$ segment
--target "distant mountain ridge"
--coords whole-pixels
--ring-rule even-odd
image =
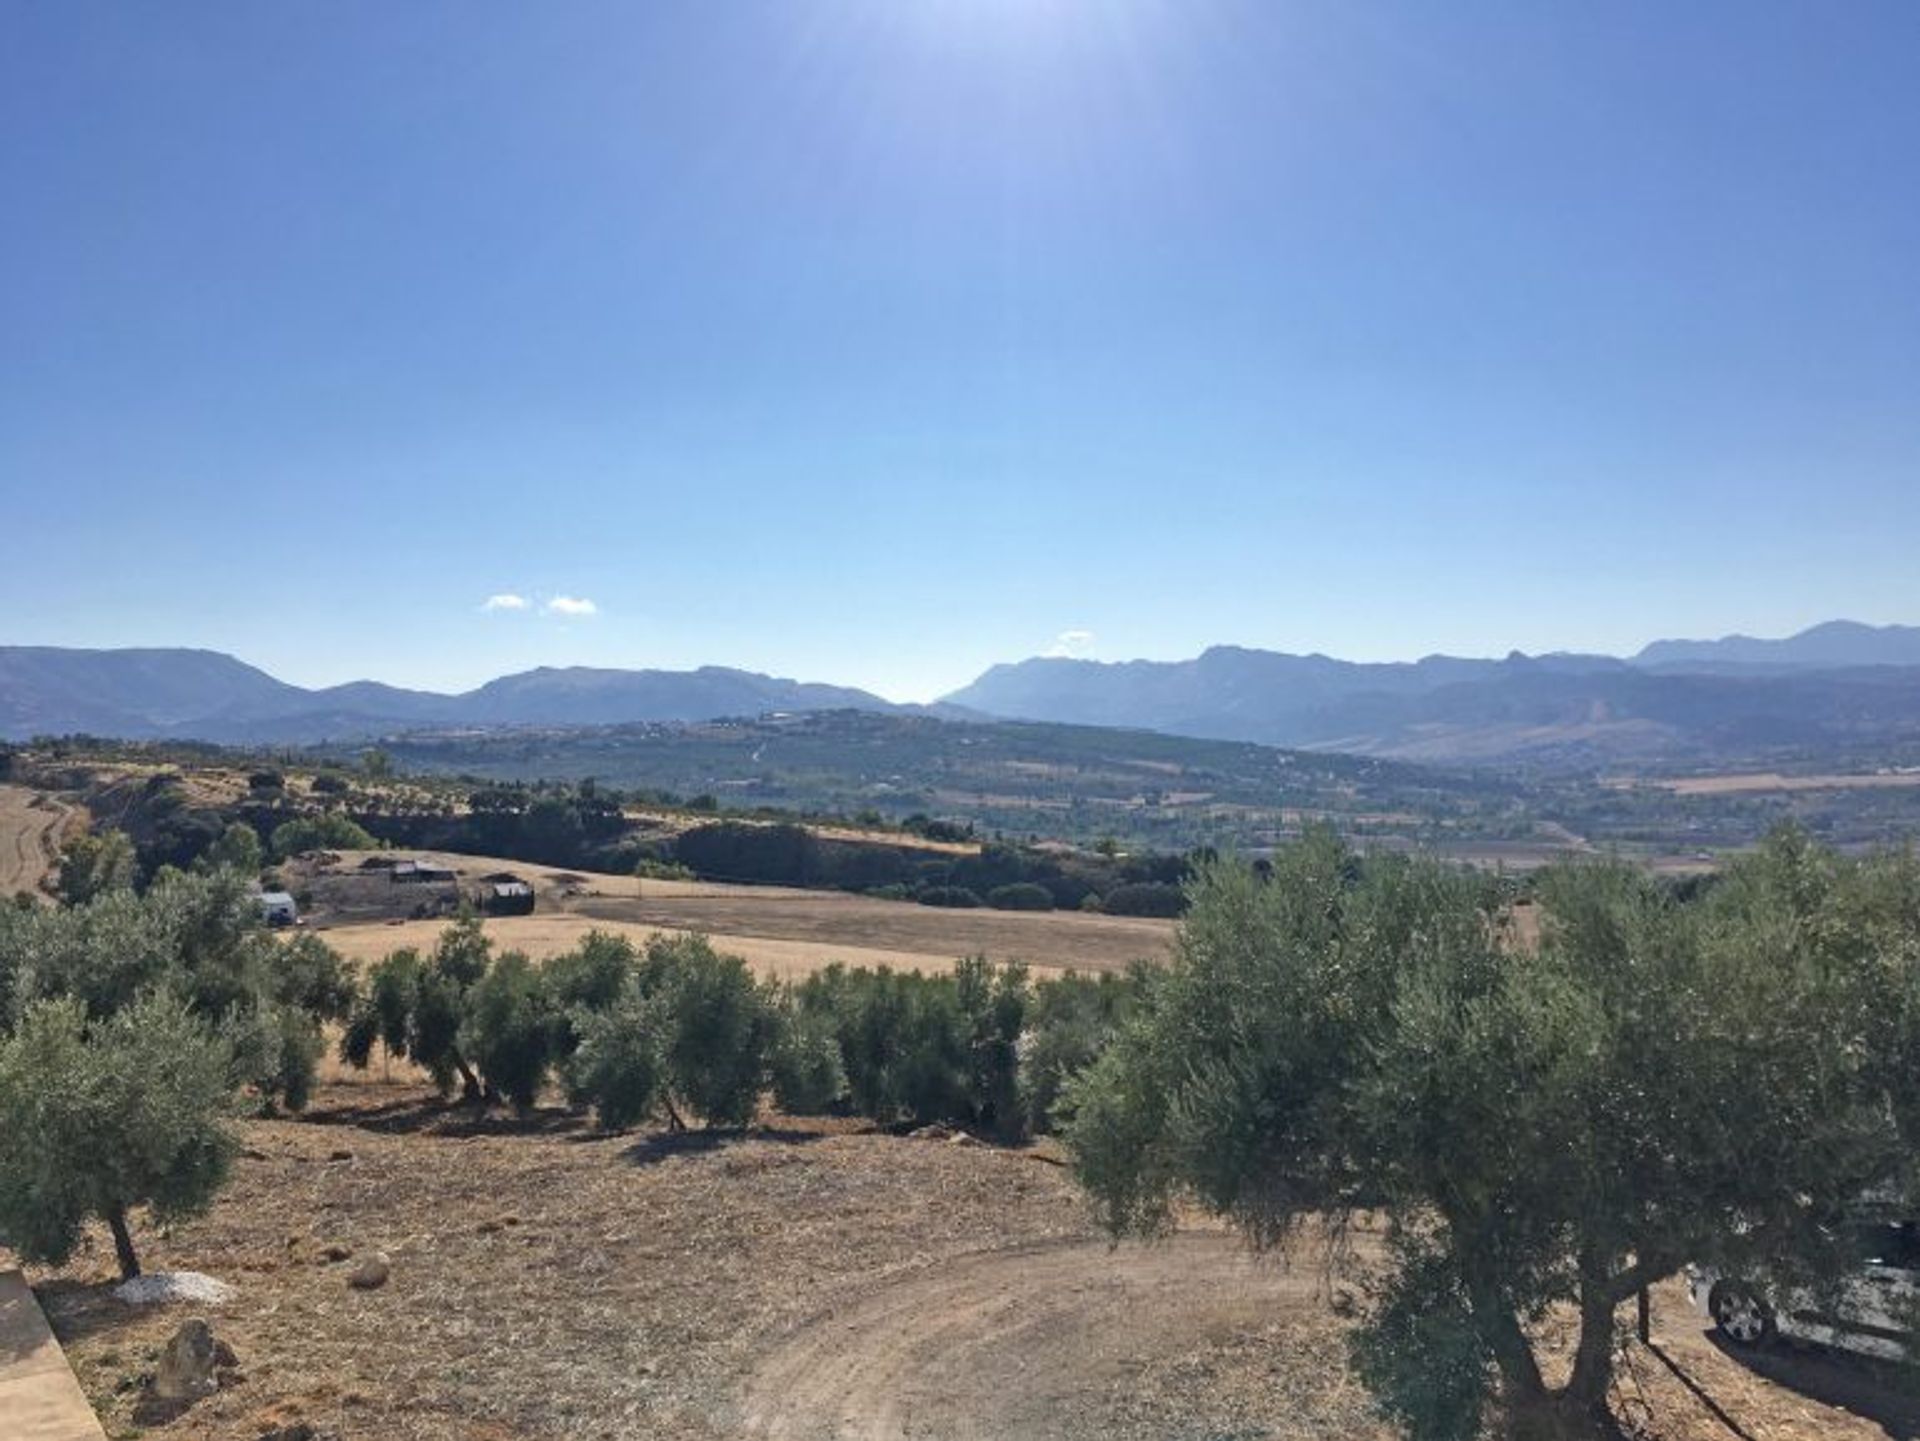
[[[852,688],[807,683],[720,666],[687,671],[542,668],[496,679],[470,692],[452,695],[405,689],[365,681],[318,689],[295,687],[221,652],[185,649],[84,650],[47,647],[0,647],[0,738],[18,740],[41,734],[83,733],[138,739],[186,738],[231,742],[306,742],[367,736],[422,726],[594,725],[635,721],[693,721],[777,711],[898,710],[878,696]]]
[[[1920,741],[1920,627],[1870,627],[1840,620],[1782,640],[1659,641],[1630,659],[1570,653],[1485,659],[1432,656],[1410,663],[1360,663],[1218,645],[1187,661],[1110,663],[1045,657],[995,666],[944,700],[988,715],[1037,721],[1141,727],[1190,736],[1448,762],[1489,763],[1533,762],[1566,769],[1622,763],[1708,761],[1727,754],[1760,755]]]
[[[363,681],[316,689],[293,686],[221,652],[187,649],[84,650],[0,646],[0,740],[79,732],[137,739],[189,738],[231,743],[286,744],[358,740],[418,729],[597,726],[846,710],[1077,724],[1430,762],[1593,770],[1620,765],[1691,765],[1839,754],[1920,764],[1920,628],[1835,621],[1781,640],[1655,641],[1631,659],[1568,653],[1369,664],[1219,645],[1189,660],[1108,662],[1043,657],[996,666],[932,707],[897,706],[870,692],[720,667],[683,671],[541,667],[454,696]]]
[[[1676,666],[1798,668],[1834,669],[1873,666],[1920,666],[1920,626],[1889,625],[1876,627],[1843,619],[1813,626],[1790,637],[1768,640],[1738,634],[1711,641],[1689,640],[1660,640],[1647,645],[1634,659],[1638,665],[1672,668]]]

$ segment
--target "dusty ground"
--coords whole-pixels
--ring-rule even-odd
[[[0,900],[10,899],[18,891],[40,894],[40,884],[54,864],[70,818],[75,814],[73,806],[25,787],[0,784]]]
[[[669,881],[566,871],[493,858],[411,852],[455,868],[466,882],[494,871],[511,871],[533,882],[541,894],[535,916],[494,918],[486,924],[499,945],[518,947],[539,958],[570,948],[591,927],[626,931],[640,939],[659,930],[696,930],[775,975],[806,973],[830,962],[942,970],[964,955],[984,954],[997,962],[1022,960],[1042,969],[1118,970],[1137,960],[1164,960],[1172,943],[1172,922],[1071,912],[1029,913],[985,909],[951,910],[836,892]],[[404,945],[431,946],[444,921],[365,921],[337,925],[327,908],[325,876],[315,882],[316,903],[309,920],[328,942],[355,959],[371,959]],[[342,851],[331,872],[350,875],[363,857]],[[397,904],[411,903],[417,887],[391,886]]]
[[[1314,1275],[1253,1262],[1226,1236],[1200,1232],[1160,1249],[1105,1247],[1062,1169],[1033,1153],[884,1135],[830,1123],[712,1142],[648,1135],[601,1138],[557,1111],[524,1128],[430,1106],[415,1087],[329,1087],[310,1119],[246,1123],[247,1153],[213,1213],[164,1237],[142,1230],[147,1267],[204,1269],[238,1285],[241,1295],[212,1319],[239,1354],[244,1381],[172,1420],[158,1435],[252,1440],[269,1426],[302,1418],[351,1438],[862,1436],[944,1436],[1215,1437],[1229,1415],[1247,1436],[1368,1435],[1361,1398],[1328,1360],[1338,1340]],[[133,1312],[109,1298],[110,1247],[102,1236],[61,1275],[34,1277],[79,1376],[115,1436],[137,1435],[138,1380],[186,1309]],[[394,1277],[383,1290],[354,1292],[325,1246],[389,1253]],[[1225,1390],[1222,1366],[1295,1331],[1318,1338],[1260,1360]]]
[[[1253,1260],[1218,1230],[1195,1225],[1164,1245],[1107,1247],[1049,1154],[881,1135],[845,1122],[781,1125],[724,1141],[645,1134],[603,1138],[557,1110],[523,1124],[437,1107],[414,1085],[328,1086],[307,1120],[245,1122],[246,1153],[214,1213],[165,1235],[138,1231],[148,1267],[205,1270],[241,1288],[237,1300],[210,1316],[240,1358],[240,1382],[171,1419],[140,1411],[140,1382],[187,1308],[130,1311],[109,1297],[112,1250],[101,1235],[60,1274],[34,1274],[46,1309],[110,1435],[241,1441],[300,1419],[343,1437],[486,1441],[520,1437],[789,1438],[949,1437],[1379,1439],[1385,1435],[1346,1371],[1337,1293],[1308,1250],[1291,1264]],[[1851,1361],[1778,1353],[1753,1362],[1721,1352],[1671,1283],[1658,1292],[1654,1352],[1631,1346],[1614,1402],[1628,1428],[1659,1441],[1720,1441],[1732,1434],[1660,1358],[1663,1354],[1754,1441],[1862,1441],[1915,1435],[1920,1410]],[[392,1280],[376,1291],[353,1291],[326,1246],[392,1256]]]
[[[305,1420],[346,1440],[501,1441],[516,1437],[867,1438],[1384,1438],[1343,1366],[1343,1319],[1310,1249],[1288,1265],[1251,1259],[1226,1235],[1193,1226],[1165,1245],[1110,1248],[1089,1228],[1081,1198],[1047,1153],[879,1135],[850,1123],[784,1123],[737,1138],[601,1137],[558,1110],[521,1123],[438,1107],[415,1085],[330,1085],[307,1119],[245,1122],[246,1154],[212,1214],[165,1235],[139,1228],[148,1269],[203,1269],[237,1285],[240,1297],[211,1318],[239,1354],[241,1381],[173,1418],[141,1412],[139,1382],[189,1307],[133,1311],[110,1299],[111,1251],[102,1235],[62,1273],[33,1275],[83,1385],[114,1435],[252,1441],[272,1426]],[[1659,1290],[1654,1333],[1662,1353],[1754,1441],[1860,1441],[1915,1435],[1920,1411],[1853,1363],[1784,1352],[1749,1361],[1719,1351],[1672,1284]],[[1632,1346],[1615,1402],[1625,1423],[1657,1441],[1723,1441],[1730,1433],[1654,1352]],[[391,1255],[393,1278],[379,1291],[350,1290],[331,1246]]]

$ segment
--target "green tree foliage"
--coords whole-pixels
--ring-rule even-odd
[[[227,867],[252,878],[259,874],[265,862],[264,850],[258,834],[246,822],[236,821],[228,825],[215,842],[203,854],[203,860],[208,867]]]
[[[162,872],[142,895],[116,888],[79,907],[0,912],[0,1029],[31,1000],[68,996],[80,1001],[91,1018],[108,1018],[148,992],[162,989],[185,1003],[199,1019],[251,1040],[235,1048],[244,1081],[257,1087],[262,1100],[298,1104],[310,1087],[318,1025],[349,1013],[353,984],[338,955],[313,935],[281,942],[264,930],[245,877],[224,868],[204,875]],[[258,1072],[243,1069],[257,1060]]]
[[[607,1010],[585,1013],[578,1019],[579,1043],[566,1068],[569,1097],[577,1104],[591,1104],[598,1124],[606,1130],[624,1129],[647,1119],[662,1102],[665,1088],[665,1070],[661,1053],[661,1030],[653,1003],[634,986]]]
[[[991,888],[986,897],[987,904],[996,909],[1026,911],[1047,911],[1054,908],[1054,895],[1047,887],[1031,882],[1018,882]]]
[[[789,1115],[821,1114],[830,1111],[847,1093],[847,1079],[836,1032],[827,1017],[797,1008],[790,995],[783,999],[780,1022],[770,1061],[770,1080],[775,1104]]]
[[[959,962],[953,973],[954,1000],[964,1028],[967,1057],[965,1080],[966,1108],[972,1121],[1007,1136],[1019,1135],[1024,1128],[1019,1095],[1019,1046],[1030,996],[1026,968],[1018,965],[996,968],[978,955]]]
[[[1104,895],[1101,907],[1106,913],[1116,915],[1170,918],[1181,915],[1186,905],[1185,893],[1179,885],[1154,881],[1142,881],[1118,885]]]
[[[0,1234],[28,1260],[58,1265],[72,1255],[88,1218],[105,1219],[113,1234],[123,1276],[139,1274],[129,1214],[145,1204],[162,1223],[205,1210],[225,1178],[236,1143],[221,1121],[231,1096],[231,1054],[226,1042],[177,1000],[155,993],[104,1019],[90,1020],[82,1003],[71,998],[37,1001],[27,1008],[12,1036],[0,1041],[0,1113],[7,1121],[0,1143]]]
[[[444,930],[431,956],[424,961],[411,949],[395,952],[371,968],[368,988],[343,1028],[340,1056],[357,1067],[367,1066],[375,1040],[384,1044],[390,1057],[410,1060],[426,1070],[444,1095],[459,1081],[463,1100],[485,1100],[486,1089],[462,1045],[474,1032],[463,1033],[470,1011],[469,996],[492,964],[491,945],[477,916],[463,916]]]
[[[945,1121],[986,1127],[1011,1136],[1021,1129],[1018,1073],[1021,1037],[1030,992],[1024,967],[996,968],[976,957],[939,976],[831,966],[793,987],[788,998],[789,1025],[831,1032],[838,1047],[847,1100],[854,1110],[883,1123]]]
[[[99,834],[82,835],[66,843],[60,853],[57,872],[57,886],[60,897],[67,905],[78,906],[115,891],[132,890],[136,874],[136,855],[131,841],[122,831],[110,830]]]
[[[746,1125],[752,1118],[766,1081],[768,1059],[775,1037],[778,1016],[770,996],[739,957],[716,953],[704,937],[690,935],[650,940],[643,968],[646,988],[657,997],[662,1059],[667,1086],[678,1105],[701,1117],[709,1127],[732,1128]]]
[[[328,812],[299,817],[276,826],[269,840],[275,860],[284,860],[314,850],[375,849],[379,842],[362,827],[344,815]]]
[[[1106,973],[1094,978],[1071,973],[1035,985],[1022,1043],[1017,1106],[1029,1133],[1046,1133],[1064,1118],[1062,1098],[1067,1081],[1098,1058],[1114,1038],[1140,987],[1150,983],[1152,970],[1142,967],[1127,979]]]
[[[637,973],[640,953],[626,936],[597,930],[589,932],[574,949],[549,959],[543,970],[551,1004],[551,1055],[556,1064],[564,1064],[578,1044],[581,1015],[609,1010],[620,1001]]]
[[[580,1044],[566,1068],[569,1092],[576,1102],[592,1104],[603,1127],[627,1126],[663,1107],[675,1128],[683,1124],[682,1111],[698,1116],[710,1129],[745,1126],[752,1118],[767,1081],[781,1026],[781,1014],[771,989],[756,982],[743,960],[715,952],[703,936],[653,937],[614,1003],[598,1010],[577,1006],[571,1014]],[[601,954],[609,964],[615,948],[602,941]]]
[[[1422,861],[1356,858],[1320,832],[1274,855],[1270,880],[1231,863],[1203,867],[1173,965],[1105,1054],[1068,1087],[1075,1168],[1114,1232],[1154,1232],[1183,1194],[1230,1217],[1258,1243],[1279,1242],[1303,1214],[1383,1210],[1399,1266],[1355,1348],[1361,1376],[1414,1437],[1463,1438],[1480,1425],[1492,1377],[1509,1423],[1549,1415],[1561,1426],[1596,1428],[1612,1368],[1616,1304],[1690,1259],[1834,1268],[1833,1223],[1866,1189],[1899,1178],[1911,1149],[1894,1122],[1910,1102],[1920,918],[1920,867],[1911,856],[1849,862],[1783,833],[1691,904],[1623,865],[1581,865],[1542,878],[1543,939],[1531,948],[1511,935],[1496,882]],[[1530,1325],[1559,1303],[1579,1317],[1575,1363],[1565,1388],[1550,1393],[1532,1348]]]
[[[534,1105],[551,1063],[554,1036],[552,1003],[541,973],[521,952],[502,953],[473,984],[466,997],[466,1015],[459,1031],[460,1050],[478,1071],[489,1098],[502,1097],[524,1112]]]

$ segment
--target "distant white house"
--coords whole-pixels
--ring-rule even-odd
[[[256,897],[263,919],[269,927],[291,926],[298,923],[299,917],[296,903],[292,895],[284,891],[266,891]]]

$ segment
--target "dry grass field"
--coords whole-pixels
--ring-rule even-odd
[[[1164,1244],[1107,1246],[1053,1152],[886,1135],[854,1123],[776,1118],[741,1136],[600,1135],[557,1109],[520,1122],[441,1106],[415,1085],[328,1085],[304,1120],[247,1120],[234,1180],[208,1217],[142,1236],[148,1268],[205,1270],[239,1289],[226,1307],[129,1309],[111,1298],[112,1249],[101,1234],[64,1271],[31,1276],[109,1435],[243,1441],[301,1421],[344,1441],[507,1441],[511,1438],[991,1438],[1385,1440],[1344,1366],[1345,1293],[1358,1280],[1327,1275],[1310,1240],[1291,1262],[1252,1259],[1232,1237],[1196,1222]],[[1672,1283],[1657,1293],[1655,1335],[1662,1352],[1756,1441],[1865,1441],[1913,1433],[1897,1397],[1848,1364],[1781,1355],[1751,1366],[1718,1350]],[[197,1308],[239,1353],[239,1381],[173,1418],[141,1411],[140,1386],[167,1335]],[[1633,1346],[1614,1401],[1623,1422],[1647,1441],[1723,1441],[1721,1425],[1654,1353]],[[392,1280],[374,1292],[349,1289],[341,1250],[390,1256]]]
[[[41,895],[40,884],[51,870],[70,825],[80,820],[74,806],[22,786],[0,785],[0,899],[9,898],[21,891]]]
[[[832,962],[941,970],[965,955],[982,954],[997,962],[1024,961],[1041,970],[1117,971],[1137,960],[1165,959],[1174,931],[1169,921],[1063,912],[1042,913],[944,909],[833,892],[657,880],[558,870],[495,858],[411,852],[453,867],[465,881],[496,871],[513,871],[537,885],[540,907],[534,916],[489,919],[487,929],[501,947],[517,947],[539,959],[569,948],[590,928],[622,931],[640,939],[662,930],[697,930],[774,975],[802,974]],[[355,919],[344,924],[328,914],[326,876],[353,876],[365,856],[345,851],[318,876],[306,875],[317,897],[310,921],[329,943],[355,959],[373,959],[401,946],[430,946],[445,922],[434,920]],[[409,887],[392,886],[395,905],[410,903],[416,895]]]
[[[1839,774],[1783,775],[1774,772],[1686,777],[1646,782],[1680,795],[1732,795],[1866,789],[1920,787],[1920,771],[1894,771],[1869,774]]]

